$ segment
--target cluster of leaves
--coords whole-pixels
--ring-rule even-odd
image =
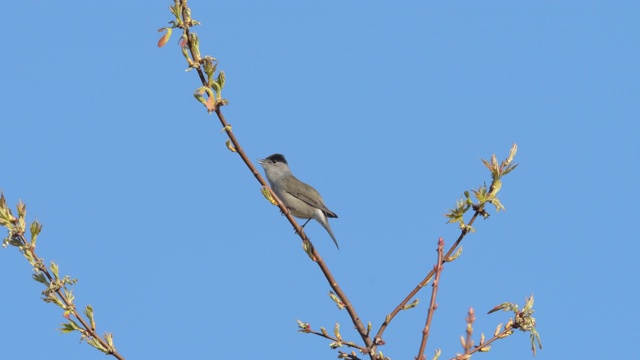
[[[461,229],[465,232],[474,232],[473,227],[467,224],[464,219],[464,215],[468,210],[472,209],[478,214],[486,218],[490,215],[485,210],[486,204],[491,204],[495,206],[497,212],[505,209],[497,196],[498,193],[502,187],[502,177],[514,170],[519,165],[512,163],[518,148],[514,143],[511,149],[508,157],[499,164],[495,155],[492,155],[490,162],[482,158],[483,164],[491,171],[492,181],[488,188],[485,183],[476,190],[472,190],[478,203],[474,203],[468,190],[464,192],[464,197],[456,202],[456,207],[444,216],[449,218],[449,223],[458,223]]]
[[[198,88],[194,93],[194,97],[207,108],[209,113],[215,111],[219,106],[228,104],[228,101],[222,98],[222,92],[225,82],[225,72],[219,71],[215,77],[218,63],[216,59],[209,55],[201,56],[199,45],[199,39],[196,33],[190,31],[190,28],[201,23],[191,18],[191,9],[187,6],[186,1],[174,0],[174,5],[170,6],[170,10],[175,19],[168,23],[172,26],[160,28],[158,32],[166,32],[158,41],[158,47],[162,47],[167,44],[175,28],[183,30],[179,43],[183,55],[188,64],[187,71],[197,69],[201,77],[203,85]],[[206,77],[206,81],[202,73],[202,69]]]

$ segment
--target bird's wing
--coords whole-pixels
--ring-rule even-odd
[[[333,218],[337,218],[338,216],[326,207],[318,191],[309,185],[293,177],[283,179],[283,182],[289,183],[282,187],[285,189],[292,189],[296,187],[302,187],[303,191],[286,191],[291,195],[313,207],[317,208],[321,210],[326,213],[327,217]],[[304,194],[314,194],[319,201],[315,200]],[[292,184],[295,182],[296,184]]]

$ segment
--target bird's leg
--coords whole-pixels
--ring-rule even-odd
[[[312,218],[308,219],[307,220],[301,227],[303,232],[304,234],[304,227],[311,219]],[[296,233],[298,232],[296,231],[295,231]]]

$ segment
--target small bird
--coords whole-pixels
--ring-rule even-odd
[[[299,180],[292,174],[285,157],[281,154],[274,154],[258,161],[263,166],[267,178],[273,191],[289,210],[293,216],[303,219],[308,219],[302,227],[306,225],[310,219],[314,219],[320,223],[327,231],[338,249],[339,249],[338,243],[334,235],[328,222],[328,218],[337,218],[338,216],[326,207],[323,200],[318,191],[309,185],[304,183]]]

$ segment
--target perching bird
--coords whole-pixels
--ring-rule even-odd
[[[339,249],[338,243],[334,235],[328,222],[328,218],[337,218],[338,216],[326,207],[321,196],[313,187],[300,181],[292,174],[287,162],[282,154],[273,154],[266,158],[258,161],[263,166],[267,178],[270,184],[272,189],[278,197],[290,211],[293,216],[303,219],[308,219],[302,227],[311,219],[315,219],[324,227],[331,237],[337,248]]]

